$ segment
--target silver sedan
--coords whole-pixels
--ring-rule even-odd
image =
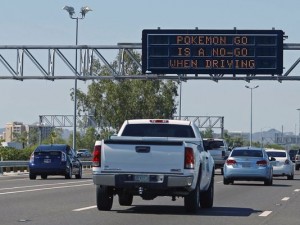
[[[263,181],[265,185],[269,186],[273,184],[273,169],[266,152],[263,148],[249,147],[237,147],[232,150],[229,156],[224,165],[224,173],[223,182],[226,186],[231,183],[233,184],[235,180],[250,181]]]

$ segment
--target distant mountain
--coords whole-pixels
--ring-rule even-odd
[[[275,134],[280,133],[281,133],[281,132],[275,129],[271,129],[267,131],[257,132],[253,133],[252,136],[253,141],[257,141],[261,142],[263,138],[264,143],[274,143],[275,141]]]
[[[5,130],[5,128],[0,128],[0,134],[2,134]]]

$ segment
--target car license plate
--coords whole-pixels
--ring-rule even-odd
[[[149,180],[149,175],[135,175],[134,177],[134,181],[141,182],[149,182],[150,178]]]
[[[44,159],[44,163],[51,163],[51,159]]]
[[[243,162],[242,167],[246,167],[247,168],[251,167],[251,163],[247,162],[248,163],[244,163]]]

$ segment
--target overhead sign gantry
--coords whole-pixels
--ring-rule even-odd
[[[283,72],[283,46],[284,32],[281,30],[184,30],[165,30],[158,29],[154,30],[143,30],[142,37],[142,71],[146,74],[242,74],[274,74],[281,75]]]

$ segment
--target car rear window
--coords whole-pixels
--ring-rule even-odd
[[[267,155],[270,157],[286,157],[286,153],[284,152],[280,152],[276,151],[278,152],[274,151],[270,152],[268,150]]]
[[[224,147],[224,145],[223,141],[217,140],[203,140],[203,143],[205,150],[209,150],[218,149]]]
[[[33,153],[35,154],[33,155],[40,156],[47,156],[45,155],[52,156],[59,156],[61,155],[61,151],[38,151]]]
[[[233,149],[231,156],[234,157],[238,156],[253,157],[262,157],[263,155],[262,151],[260,150],[243,149],[244,150],[238,149],[234,150]]]

